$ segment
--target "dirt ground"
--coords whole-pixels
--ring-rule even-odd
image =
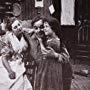
[[[74,72],[73,76],[75,78],[72,79],[71,90],[90,90],[90,64],[82,63],[78,62],[80,63],[76,63],[72,64],[73,72]],[[82,75],[82,73],[80,73],[76,74],[75,72],[80,72],[82,70],[88,70],[88,75],[86,76]]]

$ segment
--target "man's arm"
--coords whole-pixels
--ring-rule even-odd
[[[11,68],[11,66],[10,66],[8,61],[6,57],[7,56],[2,56],[2,62],[5,68],[9,74],[9,78],[11,79],[15,79],[16,77],[15,73]]]

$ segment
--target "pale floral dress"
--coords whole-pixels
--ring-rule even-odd
[[[0,38],[0,90],[32,90],[32,87],[29,81],[26,76],[27,75],[23,75],[25,71],[25,69],[23,61],[22,62],[23,56],[22,51],[26,49],[28,46],[23,36],[22,36],[20,40],[18,40],[18,38],[14,35],[15,34],[11,32],[7,32],[5,35]],[[10,57],[8,61],[12,69],[16,74],[16,79],[10,79],[8,75],[8,73],[6,69],[3,65],[2,63],[3,57],[7,57],[8,56]]]

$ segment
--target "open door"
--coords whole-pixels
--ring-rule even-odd
[[[55,9],[55,12],[51,15],[56,18],[60,21],[61,13],[61,0],[52,0],[53,5]]]
[[[77,26],[79,26],[78,33],[78,44],[82,44],[87,45],[85,44],[89,45],[88,44],[90,45],[90,0],[76,0],[76,11],[75,9],[76,15],[75,13],[76,18],[75,16]],[[76,39],[77,39],[77,38],[76,37]]]

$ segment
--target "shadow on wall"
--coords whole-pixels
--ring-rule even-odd
[[[22,20],[24,21],[20,21],[22,22],[22,26],[25,28],[31,28],[31,21],[33,20]]]

